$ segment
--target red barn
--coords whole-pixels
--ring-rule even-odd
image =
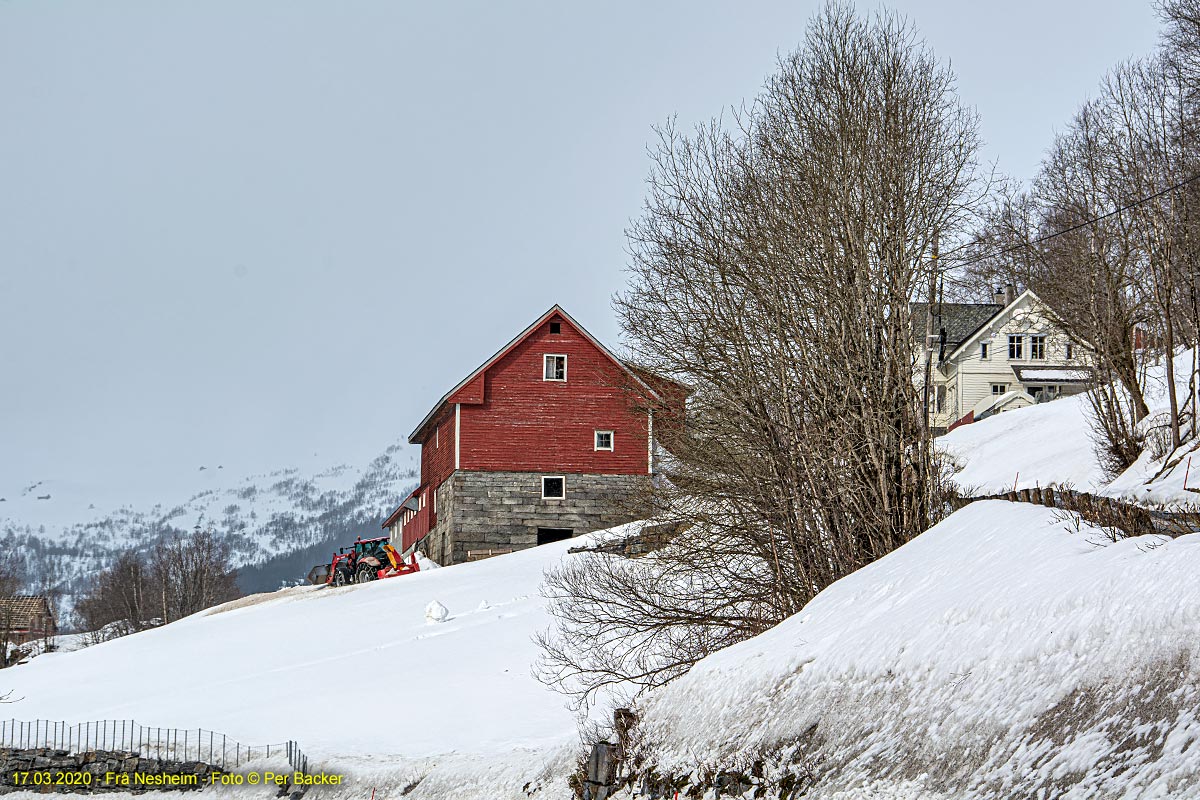
[[[400,551],[418,545],[432,559],[444,565],[566,538],[633,520],[655,464],[654,409],[683,402],[681,386],[635,373],[556,304],[440,399],[408,438],[421,446],[420,485],[384,523]]]

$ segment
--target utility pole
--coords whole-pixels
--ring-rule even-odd
[[[923,401],[924,427],[925,439],[930,440],[930,428],[932,365],[932,341],[934,325],[934,305],[936,298],[936,294],[938,271],[938,245],[939,233],[935,228],[932,244],[932,255],[929,276],[926,310],[926,329],[924,347],[924,362]]]

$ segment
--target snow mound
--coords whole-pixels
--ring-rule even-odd
[[[449,616],[449,610],[438,601],[434,600],[425,607],[425,619],[428,624],[433,624],[445,622]],[[482,602],[486,605],[486,600]]]
[[[538,651],[531,637],[551,624],[538,589],[545,570],[557,563],[580,538],[475,562],[345,588],[298,587],[239,600],[168,625],[73,652],[47,654],[3,672],[0,688],[19,700],[4,707],[7,718],[65,720],[134,719],[145,725],[218,730],[248,745],[296,740],[314,765],[358,776],[347,796],[369,797],[371,787],[419,785],[406,798],[526,798],[522,785],[536,786],[549,773],[565,793],[565,772],[577,745],[576,722],[563,697],[534,680],[530,671]],[[457,612],[436,626],[426,625],[426,609],[432,596]]]
[[[1090,412],[1086,395],[1077,395],[998,414],[972,424],[961,426],[937,439],[937,447],[963,468],[953,478],[958,485],[974,494],[997,494],[1017,489],[1054,486],[1071,487],[1081,491],[1096,492],[1104,486],[1105,478],[1094,451],[1088,417]]]
[[[650,694],[641,706],[640,751],[660,774],[700,776],[726,771],[761,774],[769,781],[818,779],[807,797],[986,798],[1004,797],[1135,798],[1196,796],[1200,789],[1200,763],[1193,751],[1200,739],[1200,583],[1200,533],[1169,541],[1149,536],[1110,543],[1086,524],[1066,522],[1050,508],[983,500],[959,511],[906,546],[830,586],[796,615],[765,633],[703,659],[690,673]]]

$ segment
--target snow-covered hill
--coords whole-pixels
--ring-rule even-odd
[[[886,798],[890,800],[970,800],[974,798],[1176,798],[1200,796],[1200,715],[1200,591],[1193,577],[1200,568],[1200,534],[1167,541],[1145,537],[1112,543],[1085,524],[1076,529],[1047,508],[985,500],[959,511],[906,546],[830,586],[796,615],[756,638],[717,652],[641,704],[641,752],[659,773],[708,781],[722,771],[761,775],[778,786],[790,772],[795,788],[816,780],[805,798]]]
[[[0,686],[20,699],[4,708],[7,717],[81,720],[111,718],[134,719],[148,725],[213,728],[250,743],[295,739],[315,763],[353,776],[355,797],[368,797],[371,787],[380,787],[379,797],[399,796],[399,789],[421,779],[409,800],[432,798],[528,799],[521,787],[553,777],[554,789],[537,797],[567,798],[565,777],[576,742],[575,720],[563,697],[540,684],[530,675],[537,649],[531,637],[550,624],[538,589],[545,569],[560,560],[577,539],[480,561],[342,589],[298,587],[236,601],[166,626],[70,653],[48,654],[0,673]],[[425,609],[434,600],[450,611],[445,623],[428,623]]]
[[[1090,411],[1085,395],[1078,395],[999,414],[969,425],[962,426],[937,439],[939,449],[949,454],[961,469],[954,477],[955,482],[968,494],[997,494],[1016,489],[1052,486],[1069,486],[1081,491],[1097,492],[1104,488],[1106,481],[1095,454],[1088,419]]]
[[[1196,506],[1200,501],[1200,440],[1185,430],[1185,442],[1178,452],[1171,452],[1166,445],[1167,404],[1166,371],[1161,364],[1147,369],[1144,392],[1150,413],[1140,427],[1146,443],[1141,458],[1126,471],[1112,479],[1105,475],[1096,453],[1091,422],[1092,411],[1086,395],[1078,395],[1007,412],[956,429],[936,440],[938,448],[949,455],[959,469],[953,480],[964,491],[973,495],[1001,493],[1015,489],[1055,486],[1106,495],[1150,505],[1173,506]],[[1180,405],[1185,403],[1190,391],[1191,350],[1182,350],[1176,360],[1175,379]]]
[[[0,535],[7,550],[23,558],[31,589],[43,584],[60,585],[69,593],[79,590],[88,574],[106,566],[118,553],[129,548],[150,549],[161,537],[190,532],[196,527],[211,528],[228,544],[233,565],[241,568],[243,588],[251,592],[278,587],[281,581],[299,579],[339,541],[351,541],[356,534],[375,534],[382,519],[416,483],[414,452],[394,444],[365,466],[324,466],[315,456],[310,463],[266,473],[242,473],[221,463],[163,470],[154,483],[131,485],[119,475],[95,476],[88,481],[45,479],[21,483],[9,478],[0,490]]]

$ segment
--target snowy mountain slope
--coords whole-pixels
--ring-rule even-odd
[[[246,598],[162,627],[70,653],[44,655],[0,674],[0,686],[22,699],[4,708],[8,717],[65,719],[132,718],[146,724],[217,729],[248,743],[296,739],[312,759],[383,786],[428,777],[408,798],[443,797],[470,797],[462,788],[479,779],[483,798],[527,797],[519,788],[550,768],[561,779],[576,739],[575,722],[562,697],[537,682],[530,673],[537,649],[531,637],[550,623],[538,590],[544,570],[561,559],[578,538],[486,560],[343,589],[298,587]],[[446,623],[428,624],[425,609],[435,599],[450,611]],[[497,787],[496,774],[512,783]]]
[[[92,483],[56,480],[31,481],[17,488],[11,479],[0,493],[0,534],[9,548],[24,555],[32,582],[60,583],[68,593],[79,589],[86,575],[106,565],[123,549],[149,549],[161,537],[211,527],[230,547],[232,564],[243,569],[243,588],[252,591],[278,587],[281,580],[299,578],[316,561],[327,557],[333,541],[351,541],[356,534],[375,533],[381,520],[409,490],[416,479],[413,454],[396,444],[364,467],[322,467],[315,458],[312,463],[268,473],[242,474],[221,464],[186,470],[165,470],[157,483],[131,487],[114,475]],[[53,561],[55,572],[42,572]]]
[[[1200,591],[1193,577],[1200,568],[1200,534],[1165,542],[1144,538],[1108,543],[1095,530],[1063,523],[1050,509],[990,500],[966,507],[902,548],[827,588],[798,614],[773,629],[701,661],[690,673],[654,693],[641,705],[641,752],[660,773],[698,777],[726,769],[749,773],[762,757],[764,774],[778,783],[787,771],[819,779],[807,797],[969,798],[1021,797],[1124,798],[1186,797],[1200,795],[1200,762],[1192,753],[1200,738]]]

